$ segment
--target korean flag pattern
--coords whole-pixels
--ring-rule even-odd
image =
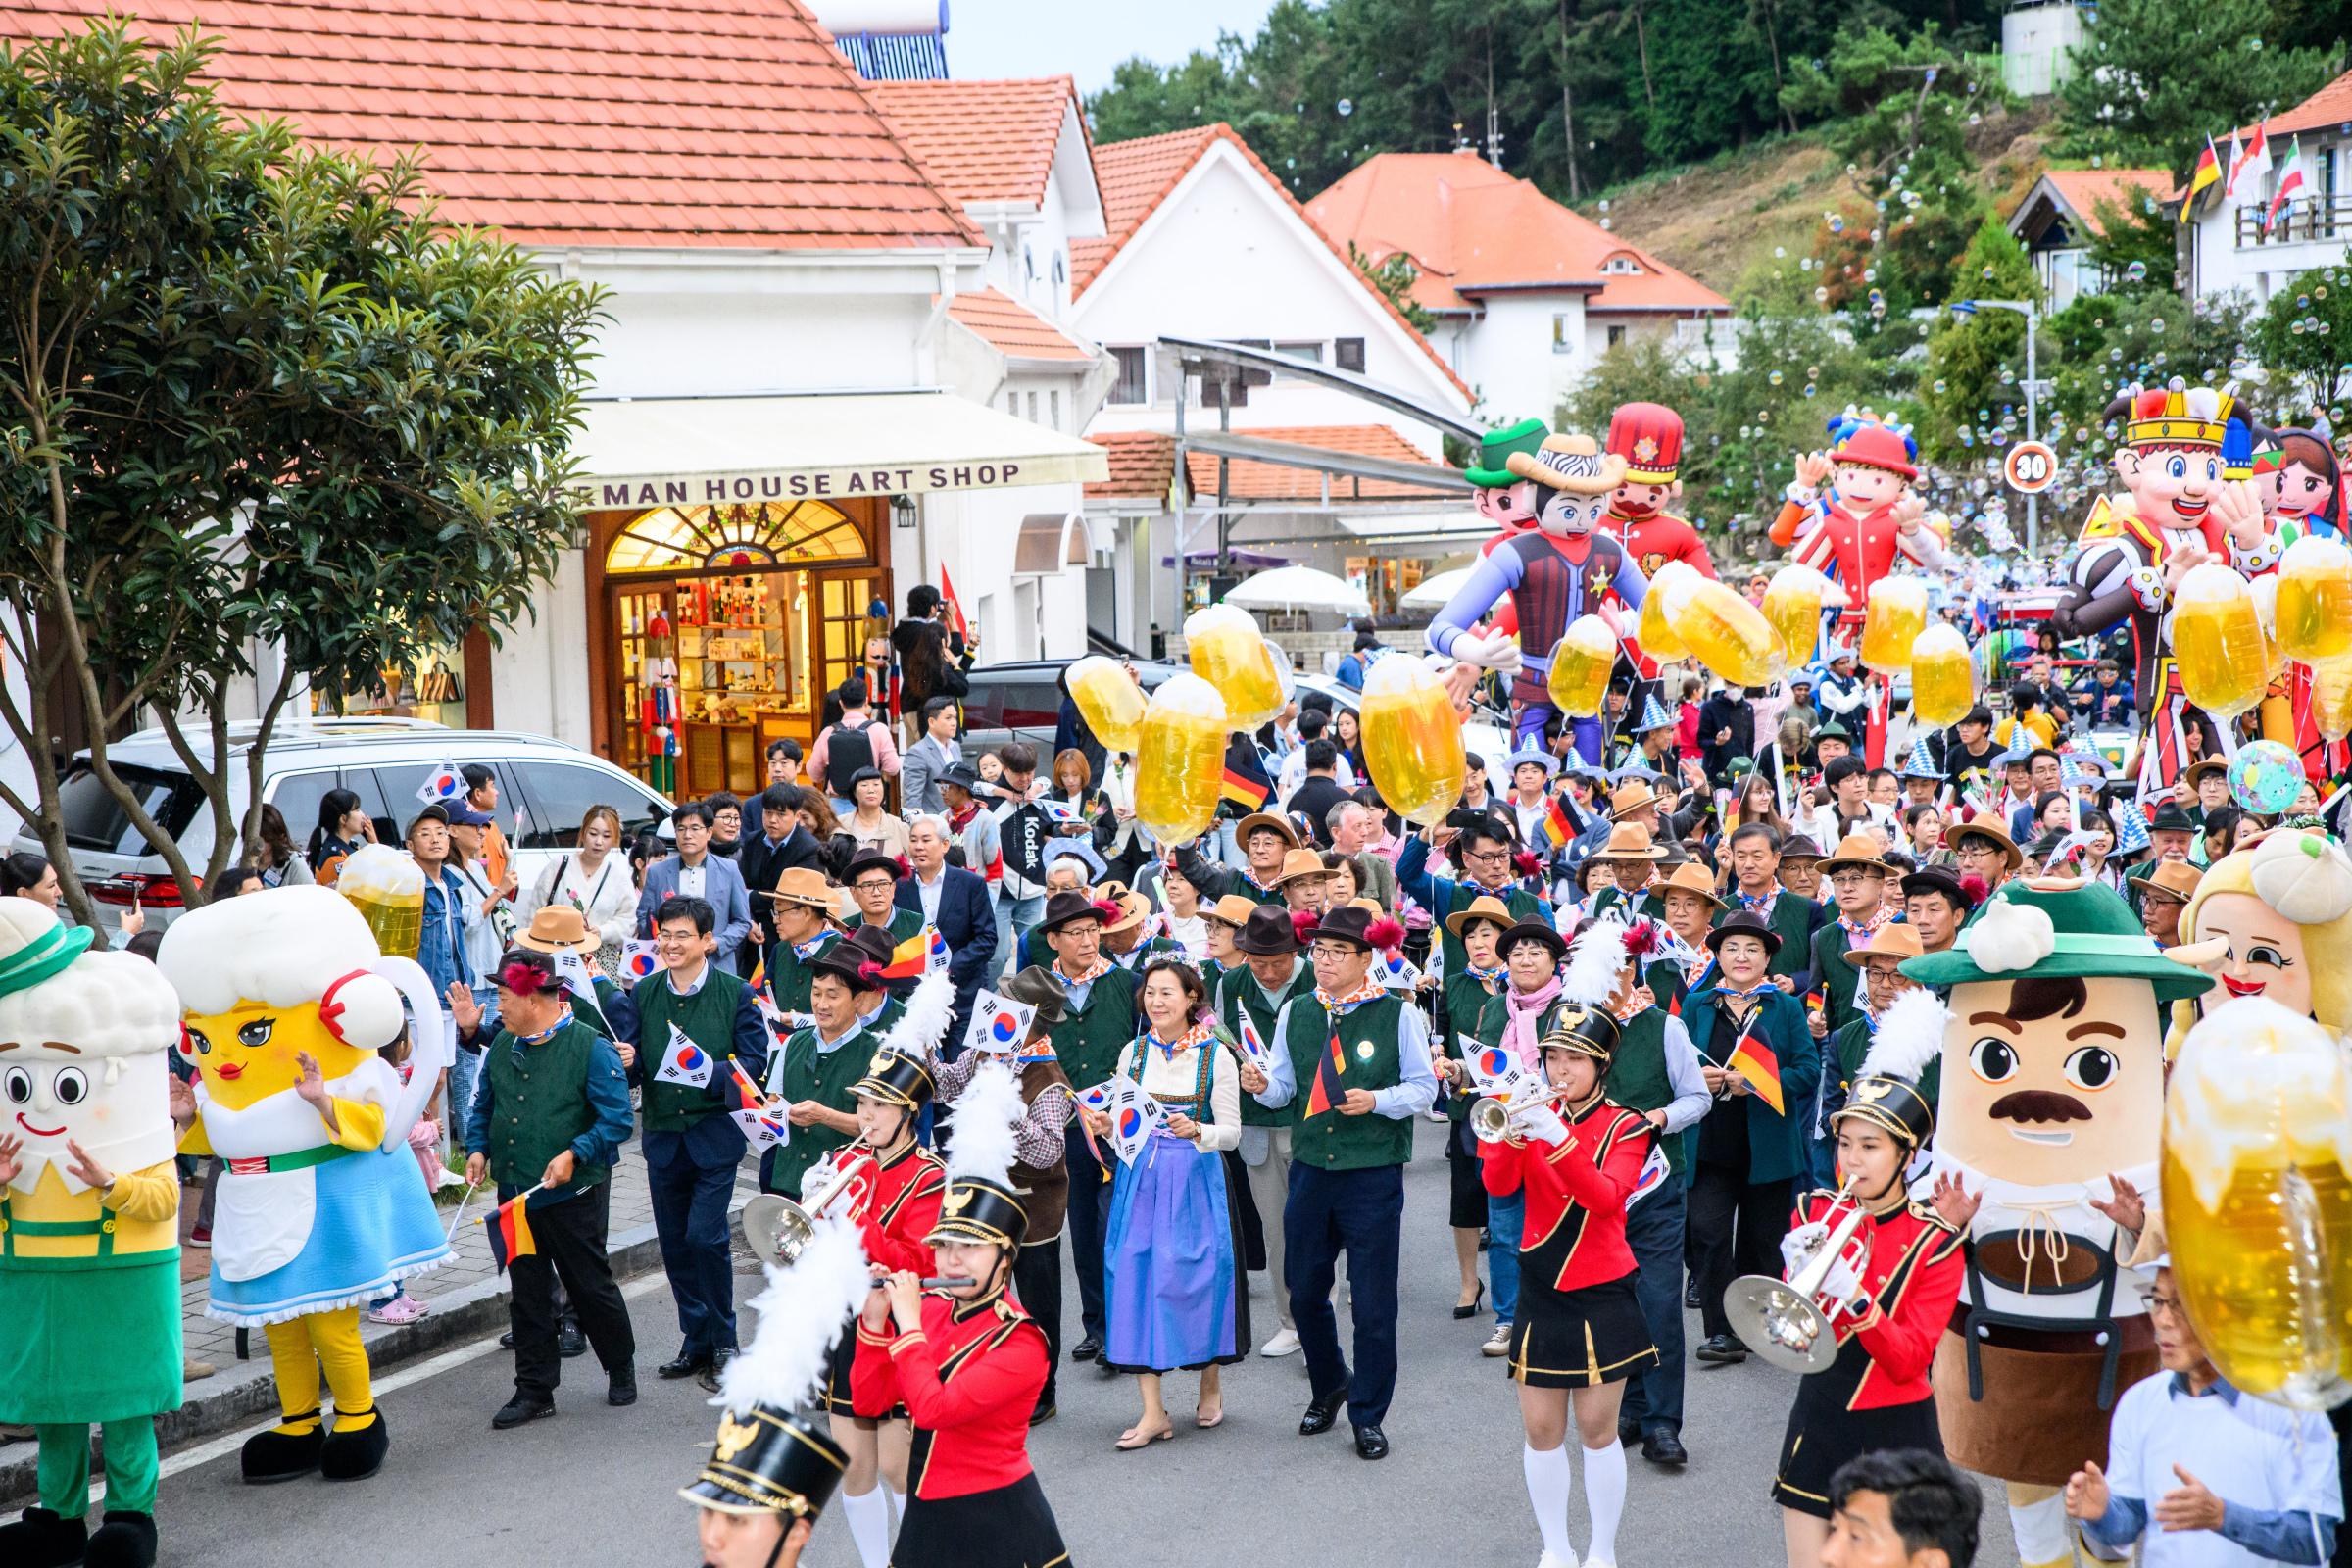
[[[419,785],[415,798],[423,803],[429,804],[456,798],[464,791],[463,776],[454,761],[445,760],[431,771]]]
[[[651,941],[633,940],[625,943],[621,966],[624,973],[631,982],[650,978],[660,967],[657,944]]]
[[[657,1080],[695,1087],[706,1087],[710,1083],[715,1064],[710,1054],[694,1043],[676,1024],[671,1023],[669,1041],[662,1063],[656,1074]]]
[[[1035,1008],[989,991],[980,991],[975,997],[973,1016],[964,1038],[966,1048],[986,1055],[1002,1057],[1015,1054],[1027,1039],[1034,1020]]]

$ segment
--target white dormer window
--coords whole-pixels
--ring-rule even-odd
[[[1037,275],[1033,249],[1024,246],[1023,259],[1025,282],[1033,285]]]
[[[1640,275],[1642,270],[1637,262],[1629,256],[1618,254],[1610,257],[1605,261],[1602,270],[1605,275]]]
[[[1068,276],[1064,255],[1058,250],[1054,253],[1052,264],[1052,279],[1054,286],[1058,287],[1066,283]]]

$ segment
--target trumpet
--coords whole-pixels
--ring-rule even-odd
[[[760,1194],[748,1200],[741,1214],[746,1241],[768,1266],[791,1265],[814,1238],[816,1223],[843,1195],[865,1179],[865,1157],[857,1155],[836,1160],[831,1174],[801,1203],[775,1194]]]
[[[1522,1139],[1526,1120],[1538,1107],[1554,1107],[1565,1100],[1565,1092],[1555,1089],[1521,1102],[1494,1096],[1481,1098],[1472,1104],[1468,1119],[1474,1136],[1479,1142],[1489,1144]]]
[[[1850,1177],[1828,1212],[1846,1209],[1789,1279],[1751,1274],[1735,1280],[1726,1292],[1723,1308],[1736,1334],[1772,1364],[1800,1374],[1824,1370],[1835,1361],[1839,1347],[1835,1331],[1836,1319],[1848,1308],[1844,1301],[1820,1302],[1819,1296],[1835,1264],[1842,1258],[1856,1279],[1864,1278],[1868,1244],[1859,1234],[1866,1212],[1853,1199]]]

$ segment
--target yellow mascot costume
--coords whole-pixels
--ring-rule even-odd
[[[374,1406],[359,1313],[402,1279],[435,1267],[449,1256],[441,1223],[406,1138],[448,1062],[447,1031],[429,981],[413,959],[383,956],[359,910],[331,889],[300,885],[228,900],[188,912],[169,928],[157,963],[180,997],[199,1073],[193,1094],[175,1098],[184,1152],[218,1154],[225,1166],[217,1196],[208,1316],[267,1331],[283,1420],[243,1446],[242,1473],[248,1482],[285,1481],[316,1471],[332,1481],[372,1475],[388,1450],[388,1426]],[[404,996],[416,1027],[409,1084],[376,1053],[402,1035]],[[332,1430],[321,1423],[320,1368],[335,1404]]]
[[[2279,1004],[2298,1016],[2312,1017],[2337,1037],[2352,1032],[2352,859],[2340,845],[2322,833],[2281,828],[2266,833],[2254,848],[2227,856],[2209,867],[2182,912],[2179,926],[2180,945],[2166,955],[2214,976],[2210,994],[2176,1006],[2167,1054],[2174,1056],[2200,1009],[2208,1012],[2231,1000],[2258,996]]]

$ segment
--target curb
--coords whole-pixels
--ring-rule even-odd
[[[445,1297],[433,1297],[431,1314],[414,1323],[396,1326],[367,1343],[371,1372],[380,1374],[505,1326],[510,1293],[502,1273]],[[156,1417],[157,1440],[164,1454],[234,1428],[278,1408],[274,1382],[268,1372],[267,1348],[257,1345],[254,1362],[260,1374],[224,1384],[212,1393],[191,1393],[179,1408]],[[10,1514],[35,1499],[37,1489],[37,1445],[26,1441],[0,1446],[0,1510]],[[609,1238],[608,1252],[616,1280],[625,1281],[660,1268],[662,1255],[654,1225],[648,1223]],[[739,1195],[730,1212],[731,1241],[741,1242]],[[101,1474],[97,1431],[92,1428],[93,1471]],[[216,1380],[206,1379],[191,1388],[200,1390]]]

